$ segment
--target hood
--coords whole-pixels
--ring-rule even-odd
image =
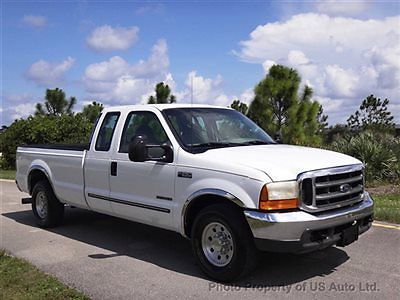
[[[234,147],[211,149],[201,154],[197,154],[210,161],[226,162],[230,165],[241,165],[259,170],[265,173],[274,181],[295,180],[298,174],[308,171],[357,164],[361,164],[360,161],[350,156],[336,152],[315,148],[289,145],[275,144],[265,145]]]

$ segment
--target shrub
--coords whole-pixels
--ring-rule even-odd
[[[0,152],[2,152],[1,169],[15,169],[16,147],[26,144],[73,143],[87,143],[92,125],[89,121],[80,114],[77,115],[63,115],[58,117],[43,115],[31,116],[26,119],[17,120],[13,123],[5,131],[0,134]]]
[[[373,132],[362,132],[356,135],[348,135],[338,139],[331,144],[330,148],[335,151],[341,152],[355,157],[362,161],[365,165],[366,179],[369,181],[377,180],[384,181],[396,181],[400,179],[400,140],[390,135]]]

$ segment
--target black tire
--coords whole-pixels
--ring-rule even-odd
[[[229,204],[217,204],[204,208],[196,217],[191,232],[191,239],[193,251],[197,262],[205,274],[214,279],[221,282],[231,282],[246,275],[255,268],[258,257],[258,252],[254,244],[254,240],[251,232],[242,212],[237,208]],[[227,265],[222,266],[218,266],[212,263],[207,257],[203,248],[202,242],[203,230],[205,234],[210,226],[218,226],[214,224],[222,224],[230,234],[232,238],[230,242],[233,247],[233,253]],[[217,251],[215,253],[222,253]]]
[[[45,181],[40,181],[34,186],[32,194],[32,210],[35,217],[37,223],[40,227],[47,228],[54,227],[62,223],[64,214],[64,204],[57,199],[49,182],[44,180]],[[47,203],[45,206],[41,205],[36,205],[41,202]],[[44,209],[39,209],[42,207]]]

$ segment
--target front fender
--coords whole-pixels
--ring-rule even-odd
[[[234,203],[240,207],[250,209],[254,209],[258,207],[259,194],[264,183],[256,180],[241,176],[230,174],[214,174],[210,173],[192,182],[187,181],[191,179],[181,179],[181,182],[177,181],[176,192],[182,196],[179,198],[181,204],[180,209],[180,216],[176,216],[176,220],[180,222],[177,225],[184,236],[185,233],[185,227],[187,210],[192,201],[203,195],[213,195],[218,196]],[[194,174],[199,175],[202,173],[197,170]],[[189,183],[189,185],[184,185],[185,183]]]

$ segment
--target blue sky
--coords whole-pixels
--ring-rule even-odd
[[[316,101],[320,101],[330,117],[330,123],[344,122],[366,96],[373,93],[382,98],[387,97],[392,101],[391,110],[400,122],[400,39],[399,2],[344,1],[283,1],[199,2],[177,1],[152,2],[146,1],[79,2],[63,1],[2,1],[2,124],[9,124],[16,118],[25,117],[33,112],[35,103],[42,100],[46,88],[61,87],[69,95],[78,97],[78,108],[94,99],[109,105],[144,103],[158,81],[164,81],[172,87],[180,102],[189,101],[189,81],[193,77],[194,89],[194,102],[227,105],[236,97],[249,104],[253,96],[252,89],[264,76],[272,64],[281,63],[296,68],[302,76],[304,82],[314,87]]]

